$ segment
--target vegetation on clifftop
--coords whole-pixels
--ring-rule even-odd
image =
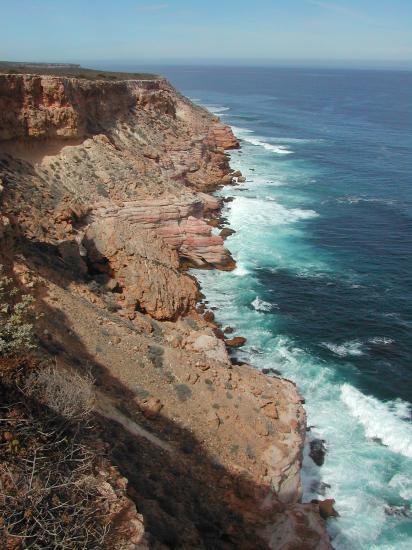
[[[0,74],[21,74],[44,75],[93,80],[119,81],[124,80],[151,80],[160,78],[159,75],[149,73],[131,72],[121,72],[97,70],[85,68],[80,65],[68,64],[59,64],[11,62],[0,61]]]

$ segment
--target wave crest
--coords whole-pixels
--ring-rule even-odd
[[[352,416],[358,420],[360,424],[364,427],[366,436],[371,439],[378,438],[385,445],[393,451],[406,457],[412,458],[412,426],[410,422],[410,416],[412,412],[411,405],[401,400],[384,403],[373,397],[365,395],[361,392],[348,384],[344,384],[341,388],[341,399],[348,408]]]
[[[275,305],[260,299],[257,295],[256,297],[251,303],[251,304],[256,311],[268,312],[273,310],[277,308],[277,306]]]

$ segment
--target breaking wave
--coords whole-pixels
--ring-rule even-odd
[[[362,346],[362,342],[355,340],[351,341],[348,341],[341,344],[336,344],[328,342],[322,342],[321,346],[330,350],[336,355],[340,357],[353,356],[358,356],[363,355]]]
[[[243,128],[232,126],[233,131],[238,138],[251,144],[255,146],[259,146],[267,150],[277,154],[284,155],[291,154],[294,152],[285,146],[277,144],[273,144],[263,140],[262,138],[255,136],[253,131]],[[280,139],[276,141],[281,141]]]
[[[400,400],[391,401],[386,403],[380,401],[374,397],[365,395],[351,385],[344,383],[341,388],[341,399],[349,409],[351,415],[361,423],[365,430],[366,436],[371,439],[376,438],[393,451],[411,459],[412,457],[412,426],[410,422],[412,410],[410,404]]]
[[[251,304],[256,311],[260,311],[267,312],[274,310],[272,309],[277,309],[277,306],[275,305],[260,299],[257,295],[256,297],[251,303]]]

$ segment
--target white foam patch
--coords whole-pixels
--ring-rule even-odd
[[[269,303],[263,300],[262,300],[257,296],[251,303],[251,304],[256,311],[260,311],[267,312],[274,310],[272,309],[277,309],[277,305]]]
[[[394,340],[390,338],[384,337],[374,337],[372,338],[371,338],[367,341],[371,344],[382,345],[389,345],[395,342],[394,341]]]
[[[365,429],[365,433],[368,438],[378,438],[385,445],[395,452],[412,459],[412,426],[410,422],[411,412],[411,405],[405,402],[400,400],[384,403],[371,396],[367,396],[347,383],[341,387],[341,399],[349,409],[351,415],[359,421]]]
[[[363,355],[362,347],[362,343],[356,340],[351,341],[347,341],[342,344],[336,344],[328,342],[322,342],[321,345],[331,351],[336,355],[340,357],[353,356],[359,356]]]
[[[261,199],[244,197],[236,197],[234,201],[230,204],[230,217],[231,225],[243,227],[246,219],[249,224],[260,226],[263,224],[268,225],[282,225],[296,222],[300,220],[318,217],[319,214],[313,210],[306,210],[297,208],[289,209],[274,201],[266,201]],[[252,211],[254,213],[253,218],[249,215]]]
[[[353,204],[358,204],[363,202],[368,203],[373,203],[391,205],[396,204],[397,201],[393,199],[376,198],[356,196],[344,196],[336,198],[336,201],[340,203]]]
[[[238,263],[236,268],[235,269],[231,274],[241,277],[243,277],[250,273],[249,272],[245,267]]]
[[[212,113],[216,115],[218,115],[227,111],[231,109],[229,107],[213,104],[203,104],[201,105]]]
[[[294,152],[283,145],[273,144],[268,142],[257,136],[255,136],[253,131],[248,129],[232,126],[233,131],[238,138],[251,144],[252,145],[261,147],[267,150],[280,155],[291,154]]]
[[[391,479],[388,484],[391,488],[396,490],[402,499],[406,500],[412,500],[412,479],[408,476],[400,474],[396,474]]]

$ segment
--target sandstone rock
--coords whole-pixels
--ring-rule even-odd
[[[209,143],[216,147],[220,147],[226,150],[239,148],[239,142],[233,134],[231,128],[217,121],[212,127],[209,133],[208,140]]]
[[[335,500],[334,499],[330,499],[320,500],[313,499],[311,502],[318,505],[319,509],[319,512],[322,518],[326,520],[327,519],[331,517],[338,517],[339,513],[334,509]]]
[[[102,266],[113,274],[113,278],[123,290],[127,304],[140,310],[148,313],[157,319],[173,319],[195,307],[197,295],[197,286],[191,277],[178,272],[178,258],[176,252],[164,246],[160,239],[147,231],[137,231],[135,227],[117,218],[113,218],[95,222],[88,228],[83,242],[88,254],[88,261],[97,268]]]
[[[219,235],[224,239],[233,234],[237,232],[236,231],[232,229],[228,228],[224,228],[220,231]]]
[[[154,148],[150,146],[146,146],[143,151],[143,156],[150,159],[158,161],[160,156],[159,152],[154,149]]]
[[[215,316],[213,312],[209,310],[204,313],[203,317],[205,320],[205,321],[210,323],[214,321],[215,317]]]
[[[163,407],[163,405],[160,400],[160,399],[153,397],[151,397],[151,398],[145,401],[140,405],[143,411],[144,416],[150,419],[152,419],[156,417],[159,413]]]
[[[242,183],[246,182],[246,177],[242,176],[240,176],[237,179],[237,181],[238,183]]]
[[[242,346],[246,343],[246,339],[245,337],[237,336],[236,337],[229,339],[225,340],[226,347],[227,346],[231,348],[237,348]]]
[[[230,174],[223,176],[222,181],[223,184],[231,184],[233,182],[233,178],[231,174]]]
[[[268,402],[262,406],[262,412],[268,417],[274,419],[278,419],[279,417],[278,411],[276,405],[272,402]]]
[[[189,343],[189,348],[195,351],[204,353],[208,357],[217,361],[225,363],[229,363],[227,352],[225,346],[223,342],[214,336],[209,335],[205,334],[192,333]]]

